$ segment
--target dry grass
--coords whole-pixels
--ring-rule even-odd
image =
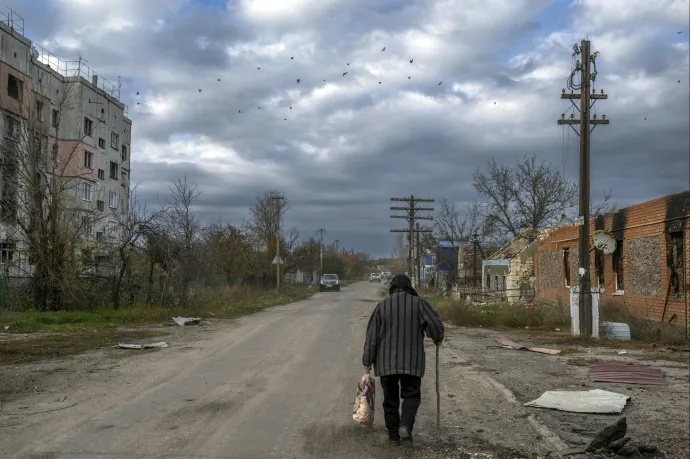
[[[315,291],[305,286],[285,286],[278,291],[242,286],[235,286],[198,291],[187,308],[172,308],[156,306],[140,305],[115,311],[107,309],[84,311],[39,312],[35,311],[19,312],[0,311],[0,333],[5,332],[4,338],[0,336],[0,365],[21,361],[25,362],[76,354],[92,349],[113,345],[123,341],[138,342],[143,338],[165,335],[165,333],[148,330],[122,330],[122,326],[134,326],[170,322],[173,316],[231,319],[267,308],[308,298]],[[21,333],[36,333],[31,336],[11,337]]]
[[[592,341],[569,335],[570,319],[568,306],[562,303],[551,305],[504,304],[492,304],[477,306],[468,304],[463,301],[431,296],[427,298],[444,319],[455,325],[467,327],[480,327],[501,330],[509,330],[514,334],[528,337],[533,344],[553,344],[578,346],[592,346]],[[610,302],[603,302],[600,307],[600,321],[624,322],[630,326],[632,341],[618,341],[602,338],[595,344],[616,348],[652,350],[652,343],[671,348],[689,347],[683,326],[659,322],[633,316],[622,304]],[[561,332],[554,331],[560,328]]]

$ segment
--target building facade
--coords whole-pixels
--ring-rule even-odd
[[[60,193],[60,202],[68,211],[75,235],[84,247],[91,247],[92,258],[107,257],[108,249],[114,243],[129,214],[131,147],[131,120],[126,116],[127,108],[119,98],[119,89],[92,70],[81,60],[70,62],[60,60],[24,36],[22,30],[17,30],[11,21],[0,22],[0,131],[3,137],[2,166],[0,173],[0,245],[4,275],[18,277],[31,275],[31,256],[28,252],[27,231],[22,219],[43,218],[44,203],[31,203],[32,190],[44,190],[48,193]],[[46,195],[41,191],[42,200],[47,201]]]
[[[591,245],[590,270],[593,287],[600,288],[601,302],[612,301],[623,303],[631,313],[637,316],[657,320],[685,322],[688,312],[687,307],[688,259],[690,255],[690,189],[683,192],[624,208],[614,213],[603,215],[590,222],[590,234],[597,230],[603,231],[616,241],[615,252],[607,254]],[[579,225],[571,224],[553,230],[541,241],[535,257],[537,299],[569,302],[569,288],[577,285],[579,262]]]

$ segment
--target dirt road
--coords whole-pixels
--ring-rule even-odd
[[[0,412],[0,457],[57,459],[76,458],[336,458],[499,458],[536,457],[547,451],[571,447],[539,420],[539,415],[523,407],[513,393],[476,364],[486,347],[460,341],[459,331],[451,331],[442,349],[442,444],[435,442],[435,402],[433,345],[428,343],[428,368],[424,383],[414,451],[387,446],[379,392],[374,432],[368,432],[350,419],[355,386],[362,374],[361,353],[366,322],[382,291],[380,284],[360,283],[346,287],[339,293],[318,293],[308,300],[267,310],[232,322],[216,321],[202,326],[168,327],[168,348],[149,351],[107,349],[64,360],[0,368],[0,394],[5,401]]]

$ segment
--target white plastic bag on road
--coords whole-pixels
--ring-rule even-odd
[[[375,379],[368,373],[363,376],[358,384],[353,413],[353,419],[361,425],[369,427],[373,425],[374,419],[375,391]]]

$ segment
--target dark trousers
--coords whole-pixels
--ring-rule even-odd
[[[390,375],[380,377],[380,380],[384,395],[383,407],[385,422],[388,433],[391,438],[397,438],[399,426],[405,426],[411,433],[415,422],[415,418],[421,401],[421,378],[416,376],[406,375]],[[399,412],[401,397],[402,399],[402,413]]]

